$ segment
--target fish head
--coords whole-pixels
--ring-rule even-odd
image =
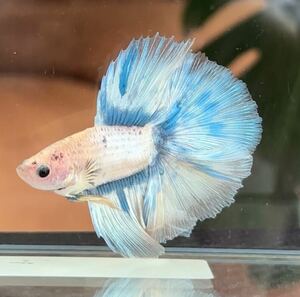
[[[34,188],[42,190],[55,191],[63,189],[75,183],[74,178],[74,169],[70,160],[70,157],[65,153],[63,149],[56,146],[50,146],[41,151],[33,156],[23,161],[16,169],[17,173],[21,179]]]

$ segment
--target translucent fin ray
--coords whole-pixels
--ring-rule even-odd
[[[97,103],[97,114],[95,120],[95,124],[117,125],[134,126],[143,126],[156,118],[159,114],[163,112],[168,104],[167,99],[167,85],[174,70],[180,67],[186,55],[190,50],[192,41],[177,43],[171,38],[166,38],[162,37],[157,34],[153,37],[141,38],[137,40],[132,40],[127,49],[121,51],[117,59],[110,64],[106,74],[102,79],[101,86],[98,96]]]
[[[229,70],[210,61],[202,53],[194,54],[189,51],[192,41],[178,42],[157,35],[151,38],[143,38],[132,41],[126,50],[120,52],[116,60],[111,63],[106,74],[103,78],[98,96],[95,124],[137,126],[150,125],[153,129],[153,136],[158,154],[156,160],[141,172],[132,176],[89,190],[86,194],[95,195],[99,194],[108,198],[121,208],[120,213],[106,208],[93,206],[91,212],[96,230],[99,236],[104,236],[108,244],[115,250],[127,256],[143,254],[135,245],[126,244],[123,239],[120,247],[117,242],[121,232],[121,227],[116,234],[107,222],[120,223],[120,217],[125,220],[126,224],[134,229],[134,234],[141,232],[141,245],[148,256],[150,245],[157,255],[160,250],[154,242],[164,242],[178,236],[189,236],[197,221],[216,216],[224,208],[234,202],[234,196],[242,185],[242,180],[250,174],[252,165],[252,155],[261,138],[262,129],[256,103],[252,99],[245,84],[233,77]],[[102,212],[108,221],[100,219]]]
[[[156,241],[146,233],[137,220],[136,220],[124,211],[112,208],[106,205],[93,202],[89,202],[89,207],[94,227],[98,237],[103,237],[110,248],[114,251],[126,257],[157,257],[164,252],[164,248]]]

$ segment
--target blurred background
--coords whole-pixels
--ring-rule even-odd
[[[72,133],[93,125],[96,98],[99,82],[109,62],[115,58],[120,49],[125,48],[132,38],[160,33],[167,36],[174,35],[176,39],[195,38],[194,51],[204,51],[209,58],[231,68],[234,74],[246,82],[263,118],[263,139],[256,152],[252,176],[245,181],[245,185],[236,198],[236,203],[226,209],[215,219],[200,223],[190,239],[178,239],[173,242],[180,246],[193,246],[281,248],[300,249],[300,122],[300,0],[188,0],[128,0],[124,1],[112,0],[64,0],[58,1],[38,0],[1,0],[0,5],[0,165],[0,231],[2,235],[31,232],[84,232],[93,230],[86,205],[71,203],[57,195],[32,189],[18,178],[15,171],[17,164],[49,144]],[[57,242],[66,237],[57,235]],[[80,238],[76,237],[80,245]]]

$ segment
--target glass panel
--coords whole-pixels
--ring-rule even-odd
[[[96,98],[99,82],[109,63],[134,37],[152,35],[158,32],[166,36],[174,35],[176,39],[195,38],[193,50],[205,52],[209,59],[231,68],[234,74],[246,83],[263,119],[263,138],[255,153],[252,175],[245,180],[243,189],[239,191],[234,204],[224,210],[214,219],[209,219],[197,225],[190,238],[177,238],[166,244],[170,247],[284,248],[299,249],[300,197],[300,129],[299,125],[300,109],[300,29],[300,2],[279,0],[269,1],[228,1],[222,0],[156,1],[25,1],[12,0],[0,2],[0,89],[1,93],[0,142],[0,244],[59,245],[104,245],[104,241],[95,236],[86,204],[72,203],[52,192],[35,190],[22,182],[16,174],[15,168],[21,161],[53,142],[66,136],[92,126],[96,110]],[[261,270],[254,268],[250,275],[263,274]]]
[[[30,277],[24,278],[0,278],[0,296],[29,296],[33,297],[38,296],[64,297],[73,296],[92,297],[135,296],[174,296],[183,297],[187,296],[216,297],[227,297],[237,296],[241,297],[256,296],[270,296],[274,297],[293,296],[299,296],[300,290],[300,276],[299,255],[285,254],[276,254],[270,255],[264,254],[259,256],[243,252],[243,254],[227,254],[220,255],[213,252],[209,254],[198,254],[195,256],[207,259],[214,275],[214,280],[184,279],[180,280],[164,279],[136,279],[76,278],[61,277],[57,278],[34,278]],[[192,257],[188,254],[177,254],[176,257],[184,256],[185,258]]]

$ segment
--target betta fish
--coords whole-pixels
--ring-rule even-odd
[[[178,236],[189,237],[197,221],[215,217],[223,208],[233,203],[235,194],[242,185],[242,180],[250,175],[253,160],[252,155],[261,138],[262,128],[256,105],[244,83],[234,77],[228,69],[207,59],[203,53],[193,53],[191,49],[193,40],[178,42],[171,38],[162,37],[157,34],[152,37],[133,39],[126,50],[121,50],[117,58],[111,62],[101,82],[101,86],[97,98],[97,108],[94,126],[58,141],[21,163],[17,168],[18,175],[27,183],[36,189],[52,191],[73,201],[87,201],[93,225],[98,237],[102,237],[113,251],[127,257],[157,257],[165,251],[161,244]]]

